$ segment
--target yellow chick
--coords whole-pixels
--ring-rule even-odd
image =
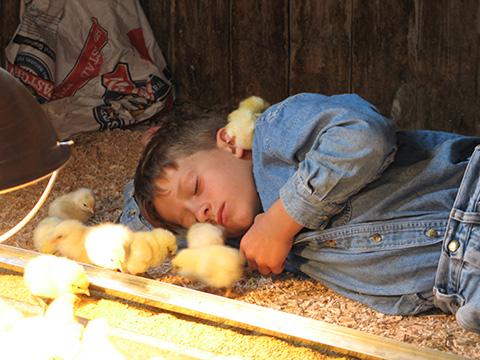
[[[126,260],[127,256],[127,251],[130,245],[132,238],[132,233],[125,225],[110,223],[104,223],[89,228],[88,232],[86,233],[84,243],[87,255],[91,263],[112,270],[122,270],[122,267]]]
[[[23,314],[12,306],[11,306],[4,301],[0,299],[0,334],[5,331],[9,331],[16,322],[24,317]]]
[[[46,333],[47,329],[44,316],[34,316],[32,317],[26,317],[14,323],[11,329],[3,334],[0,338],[1,353],[2,359],[29,360],[29,359],[42,360],[52,360],[50,347],[53,340],[52,335]]]
[[[177,248],[175,235],[168,230],[160,229],[155,229],[150,231],[132,233],[132,240],[130,244],[130,250],[126,261],[123,267],[123,270],[131,274],[137,274],[142,273],[153,267],[160,265],[165,260],[168,255],[175,253]]]
[[[107,321],[102,318],[98,318],[89,321],[83,333],[81,348],[76,360],[89,360],[96,359],[122,360],[127,359],[121,352],[114,347],[109,337],[109,327]]]
[[[251,96],[239,102],[239,108],[242,108],[247,109],[256,114],[262,113],[264,111],[270,106],[270,104],[260,97],[256,96]]]
[[[73,260],[85,263],[91,263],[85,248],[85,238],[90,229],[81,222],[77,220],[64,220],[56,226],[51,234],[52,238],[51,242],[54,243],[55,249],[55,253]]]
[[[54,300],[48,307],[44,315],[45,321],[45,332],[54,339],[50,347],[50,351],[52,358],[69,359],[73,359],[80,349],[83,326],[75,319],[75,304],[78,299],[74,294],[63,294]]]
[[[152,248],[148,239],[149,235],[148,232],[136,232],[132,234],[133,238],[130,244],[130,249],[128,257],[122,267],[122,271],[127,272],[134,275],[146,272],[149,268],[151,262],[153,258],[153,252]]]
[[[77,322],[74,317],[74,306],[75,296],[70,294],[66,294],[54,300],[43,316],[26,317],[15,323],[12,328],[7,334],[7,346],[2,346],[2,358],[9,359],[43,359],[47,360],[56,359],[74,359],[80,349],[83,326]]]
[[[220,227],[213,225],[209,223],[196,223],[188,229],[186,237],[187,243],[188,248],[196,248],[205,246],[210,245],[224,245],[224,236],[223,231]]]
[[[57,225],[63,221],[63,219],[55,216],[50,216],[40,221],[36,227],[33,232],[33,244],[36,249],[40,252],[50,254],[54,254],[56,251],[56,244],[55,237],[53,234],[55,229]]]
[[[228,135],[235,138],[235,144],[239,147],[243,149],[249,150],[252,148],[253,136],[254,128],[257,117],[254,113],[247,109],[241,108],[235,110],[228,115],[228,122],[225,128]]]
[[[151,267],[157,266],[164,262],[167,256],[175,254],[177,250],[177,246],[176,239],[175,235],[171,232],[165,229],[156,228],[150,232],[151,236],[150,245],[151,243],[153,256],[151,263]]]
[[[84,223],[94,214],[95,202],[94,194],[92,190],[85,188],[79,188],[79,189],[64,195],[58,197],[51,202],[49,206],[48,215],[59,217],[65,219],[73,219],[78,220]]]
[[[172,260],[172,265],[174,270],[181,275],[191,279],[200,281],[211,287],[220,288],[227,288],[228,293],[235,282],[239,280],[243,275],[245,259],[237,249],[223,245],[209,245],[198,248],[187,248],[180,251]]]
[[[89,295],[89,280],[84,268],[74,261],[65,258],[52,255],[40,255],[28,261],[24,270],[24,281],[33,296],[42,298],[53,299],[65,294],[84,294]]]

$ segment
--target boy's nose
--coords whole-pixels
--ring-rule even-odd
[[[210,220],[212,210],[210,204],[206,203],[204,203],[199,205],[195,215],[197,222],[206,222],[209,220]]]

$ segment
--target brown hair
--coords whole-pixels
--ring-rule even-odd
[[[134,195],[143,216],[154,226],[165,228],[177,233],[181,232],[181,228],[174,224],[167,223],[158,216],[153,204],[153,199],[162,191],[155,186],[156,180],[162,176],[166,167],[176,167],[178,159],[186,157],[199,151],[212,149],[216,147],[216,132],[225,125],[226,120],[219,116],[204,116],[202,117],[191,117],[184,119],[180,119],[172,117],[166,120],[150,139],[141,156],[135,172],[134,183]]]

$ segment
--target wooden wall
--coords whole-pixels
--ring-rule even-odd
[[[356,92],[378,106],[384,114],[394,116],[400,128],[428,128],[480,135],[480,0],[140,0],[150,21],[152,28],[172,71],[179,101],[189,101],[206,107],[221,106],[234,107],[238,100],[250,94],[258,94],[273,103],[298,92],[312,91],[330,94],[344,92]],[[17,11],[14,0],[0,0],[1,42],[4,47],[14,29]]]

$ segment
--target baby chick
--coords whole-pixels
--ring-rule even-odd
[[[270,106],[270,104],[260,97],[256,96],[251,96],[239,102],[239,108],[242,108],[247,109],[256,114],[262,113],[265,110]]]
[[[95,200],[94,194],[92,190],[85,188],[79,188],[79,189],[64,195],[58,197],[51,202],[48,213],[49,216],[54,216],[66,219],[75,219],[85,223],[94,214]]]
[[[35,248],[40,252],[50,254],[54,254],[56,251],[56,244],[55,237],[53,234],[57,225],[63,221],[63,219],[55,216],[50,216],[40,221],[36,227],[33,232],[33,243]]]
[[[75,308],[75,304],[78,299],[74,294],[67,293],[57,297],[49,306],[46,311],[44,316],[45,320],[45,331],[49,337],[53,337],[54,341],[51,343],[50,350],[53,358],[68,359],[72,359],[79,351],[81,343],[81,338],[83,331],[83,326],[77,322],[74,312]]]
[[[223,245],[207,245],[207,246],[196,248],[187,248],[180,251],[172,260],[173,269],[178,273],[193,280],[197,280],[216,288],[227,288],[227,296],[230,294],[232,286],[242,277],[244,268],[245,259],[237,249]]]
[[[228,115],[228,123],[226,126],[226,131],[229,136],[235,138],[236,145],[243,149],[249,150],[252,148],[253,134],[256,120],[265,109],[269,107],[269,103],[257,96],[250,96],[239,103],[239,107]]]
[[[116,349],[110,340],[109,335],[109,327],[107,321],[102,318],[97,318],[88,322],[83,334],[80,352],[76,358],[76,360],[106,359],[113,360],[122,360],[126,358],[120,351]]]
[[[150,231],[132,233],[132,240],[130,244],[130,251],[127,259],[123,267],[123,270],[131,274],[137,274],[145,272],[152,267],[160,265],[169,254],[174,254],[177,248],[175,236],[170,231],[162,229],[155,229]]]
[[[153,253],[153,257],[151,263],[151,267],[157,266],[164,262],[167,256],[175,254],[177,250],[176,238],[174,234],[167,230],[158,228],[151,231],[151,239],[150,243],[152,247]]]
[[[254,128],[257,117],[253,112],[248,109],[240,108],[235,110],[228,115],[228,122],[225,128],[228,135],[235,138],[236,145],[243,149],[250,150],[252,147],[253,136]]]
[[[69,259],[52,255],[40,255],[28,261],[24,270],[24,281],[33,296],[48,299],[54,299],[65,294],[84,294],[89,295],[89,280],[84,268],[77,263]]]
[[[57,225],[52,232],[50,241],[55,249],[55,253],[73,260],[85,263],[91,263],[86,251],[84,241],[85,243],[85,237],[89,230],[89,228],[80,221],[71,219],[73,220],[64,220]]]
[[[89,228],[85,236],[84,244],[89,261],[98,266],[113,270],[121,270],[127,258],[127,251],[130,245],[132,238],[132,233],[125,225],[110,223],[104,223]]]
[[[76,321],[73,314],[74,310],[73,308],[75,297],[71,294],[66,294],[54,300],[47,310],[45,315],[30,317],[26,317],[16,322],[12,327],[10,331],[5,334],[7,339],[6,346],[2,346],[2,358],[9,359],[49,359],[74,359],[80,348],[81,335],[83,331],[83,326]]]
[[[4,301],[0,299],[0,336],[5,331],[9,331],[16,322],[24,317],[22,313],[12,306],[11,306]]]
[[[188,248],[196,248],[205,246],[210,245],[224,245],[224,237],[222,229],[220,227],[213,225],[209,223],[196,223],[189,228],[186,236],[187,240],[187,244]]]

